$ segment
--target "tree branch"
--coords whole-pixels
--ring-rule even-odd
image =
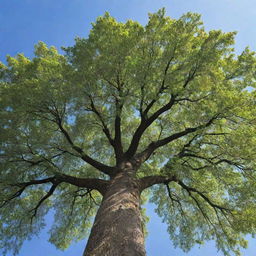
[[[72,149],[79,153],[81,159],[82,159],[89,164],[98,170],[110,176],[114,175],[114,167],[111,167],[103,164],[92,158],[83,152],[82,148],[81,148],[76,145],[75,145],[66,129],[64,128],[62,124],[65,112],[65,107],[62,112],[59,111],[57,106],[56,105],[54,101],[53,103],[53,107],[45,106],[45,109],[46,107],[48,113],[50,113],[53,117],[53,119],[48,120],[57,124],[60,131],[64,136],[69,144],[71,145]],[[111,139],[110,134],[107,128],[107,126],[104,130],[105,134]],[[47,113],[44,111],[40,110],[36,111],[38,112]]]
[[[13,184],[7,184],[8,186],[13,187],[19,187],[20,189],[18,190],[12,195],[7,199],[5,200],[3,200],[2,205],[1,203],[0,208],[4,207],[7,204],[14,199],[18,197],[23,193],[26,188],[32,185],[44,184],[49,183],[54,183],[56,181],[54,176],[49,178],[38,180],[32,180],[28,182],[17,183]],[[0,182],[3,183],[5,182]]]
[[[52,188],[45,197],[41,199],[40,204],[50,196],[50,193],[53,193],[57,186],[62,182],[77,186],[78,187],[90,189],[94,189],[98,191],[103,195],[107,189],[108,185],[109,182],[105,180],[94,178],[79,178],[64,174],[56,174],[55,176],[39,180],[32,180],[27,182],[23,182],[11,184],[7,184],[7,186],[12,187],[18,187],[19,189],[13,194],[8,198],[5,201],[4,199],[1,205],[0,203],[0,208],[4,207],[7,204],[14,199],[17,198],[22,195],[26,188],[30,186],[43,184],[52,183]],[[4,183],[6,182],[2,182],[0,183]]]
[[[115,135],[113,141],[113,145],[116,157],[117,163],[118,164],[121,160],[123,156],[123,150],[121,134],[121,116],[123,105],[123,97],[124,97],[122,89],[123,85],[123,84],[120,80],[119,75],[117,75],[117,80],[116,85],[112,82],[107,79],[105,79],[106,81],[118,91],[118,96],[117,96],[113,94],[113,96],[115,99],[115,112],[116,110],[115,117],[114,125]]]
[[[211,95],[209,94],[208,94],[204,96],[196,99],[192,99],[187,97],[176,99],[176,102],[187,101],[193,103],[198,102],[205,99]]]
[[[190,81],[192,81],[194,79],[196,72],[198,68],[198,65],[195,65],[197,66],[193,69],[195,70],[190,70],[190,71],[186,80],[184,84],[183,83],[183,88],[186,88]]]
[[[100,171],[110,176],[112,176],[114,173],[114,168],[103,164],[95,160],[86,154],[84,152],[82,149],[74,144],[70,136],[63,126],[62,125],[62,120],[58,118],[57,123],[58,124],[60,131],[61,131],[68,142],[75,151],[78,152],[82,159],[89,164]]]
[[[115,156],[116,154],[117,163],[122,159],[123,155],[123,150],[121,136],[121,117],[118,115],[116,115],[115,120],[115,135],[114,139],[115,149]]]
[[[165,105],[159,109],[153,114],[152,113],[151,117],[147,118],[147,115],[149,111],[157,100],[158,99],[153,99],[148,105],[141,115],[142,117],[141,122],[139,126],[135,132],[130,145],[126,153],[125,154],[127,158],[129,158],[133,157],[136,152],[141,138],[146,129],[162,114],[167,111],[171,109],[171,107],[175,104],[177,95],[172,94],[171,97],[170,101]],[[173,55],[168,62],[164,71],[164,76],[161,85],[157,94],[157,96],[161,94],[165,89],[165,82],[167,73],[171,62],[174,57],[174,55]],[[185,82],[183,86],[185,89],[189,82],[193,80],[195,76],[197,69],[197,65],[196,68],[192,71],[190,71],[188,77]],[[179,101],[182,99],[178,100]]]
[[[115,97],[115,107],[116,109],[114,126],[115,132],[114,142],[115,148],[115,152],[117,164],[122,160],[123,156],[122,136],[121,133],[121,115],[123,107],[123,101],[122,89],[122,84],[120,84],[119,78],[118,80],[118,88],[119,98],[117,97]],[[120,101],[121,98],[121,103]]]
[[[214,203],[206,196],[205,195],[205,194],[192,187],[187,186],[187,185],[180,180],[177,180],[176,183],[178,184],[183,188],[189,193],[190,196],[192,191],[193,192],[197,194],[202,198],[215,210],[217,209],[221,211],[222,212],[231,212],[231,209],[229,209],[225,207],[218,205]]]
[[[51,196],[52,196],[54,192],[58,185],[58,183],[54,183],[51,187],[49,191],[47,192],[45,196],[41,198],[39,202],[37,203],[36,207],[31,210],[32,213],[33,211],[33,214],[31,218],[31,224],[34,217],[36,217],[37,212],[39,208],[45,200],[46,200]]]
[[[39,208],[43,203],[45,201],[52,196],[58,185],[63,182],[68,183],[74,185],[78,187],[86,188],[90,197],[91,200],[96,203],[93,197],[90,192],[94,189],[99,191],[103,196],[108,186],[108,181],[100,180],[101,179],[87,178],[78,178],[63,174],[60,174],[53,177],[48,178],[39,180],[31,180],[31,181],[12,184],[7,184],[11,187],[17,187],[21,188],[19,189],[12,195],[7,199],[3,201],[1,205],[0,203],[0,208],[4,207],[6,205],[11,201],[16,198],[20,197],[27,187],[31,186],[36,185],[51,183],[52,183],[52,185],[48,192],[40,199],[34,208],[29,211],[33,213],[31,217],[31,224],[32,222],[34,217],[36,217],[37,212]]]
[[[142,112],[142,116],[146,118],[147,115],[149,111],[153,106],[156,101],[157,101],[157,97],[166,89],[165,85],[166,77],[170,64],[174,57],[173,55],[167,63],[166,67],[164,71],[164,76],[160,87],[157,93],[156,98],[155,98],[147,105],[146,109]]]
[[[142,192],[143,190],[156,184],[162,184],[166,185],[168,195],[172,202],[177,202],[181,210],[182,213],[183,211],[182,206],[180,200],[173,198],[169,185],[170,182],[174,182],[178,184],[184,189],[186,190],[188,194],[193,200],[196,204],[199,210],[208,223],[212,226],[215,227],[207,214],[205,213],[196,197],[192,194],[195,193],[197,194],[213,208],[216,215],[220,222],[217,209],[218,210],[223,214],[226,219],[227,217],[226,213],[228,213],[232,214],[232,210],[225,207],[217,204],[215,203],[202,192],[192,187],[188,186],[174,175],[170,177],[166,176],[157,175],[155,176],[149,176],[139,179],[140,185],[140,191]]]
[[[135,132],[133,136],[132,140],[128,149],[126,153],[125,154],[127,158],[129,158],[133,157],[136,152],[141,138],[145,130],[162,114],[167,111],[171,109],[175,102],[175,95],[172,95],[170,101],[165,105],[156,111],[152,116],[145,120],[141,120],[141,122],[139,126]]]
[[[98,191],[103,195],[105,192],[109,183],[108,181],[100,179],[94,178],[80,178],[64,174],[61,174],[60,178],[59,176],[60,181],[68,183],[76,186],[79,187],[90,189],[94,189]]]
[[[211,125],[215,119],[216,120],[218,118],[219,114],[217,114],[211,118],[208,122],[202,125],[200,125],[196,127],[190,128],[186,128],[186,129],[182,131],[171,135],[163,139],[159,140],[155,142],[151,142],[144,151],[136,155],[136,159],[137,159],[141,162],[143,162],[147,160],[156,149],[165,145],[171,142],[184,136],[197,131],[201,129],[203,129]]]
[[[111,136],[110,132],[102,116],[99,112],[95,106],[95,105],[91,96],[92,95],[88,95],[89,98],[91,103],[91,111],[96,114],[96,115],[99,119],[103,127],[103,129],[102,129],[108,140],[110,144],[114,147],[114,141]]]
[[[211,220],[207,214],[208,213],[205,213],[199,202],[196,198],[191,192],[192,191],[187,191],[189,195],[194,201],[196,203],[197,207],[205,219],[209,226],[213,227],[215,231],[216,234],[216,228],[214,224],[213,224]]]
[[[29,164],[31,168],[32,167],[38,165],[41,163],[45,162],[46,160],[45,158],[37,160],[29,159],[24,158],[23,154],[22,154],[20,159],[9,160],[11,161],[9,162],[25,162]],[[62,155],[69,152],[65,151],[63,151],[59,153],[54,155],[49,158],[49,161],[53,159],[61,156]],[[35,153],[31,151],[30,154],[35,155]]]
[[[214,226],[209,217],[203,210],[199,202],[195,196],[191,193],[196,193],[213,208],[216,215],[220,222],[217,209],[218,210],[223,214],[226,219],[227,217],[226,213],[228,213],[232,214],[232,210],[225,207],[217,204],[215,203],[202,192],[192,187],[188,186],[174,175],[172,177],[157,175],[155,176],[149,176],[139,179],[140,185],[140,191],[142,192],[143,190],[156,184],[162,184],[166,185],[168,195],[172,202],[177,202],[179,205],[181,210],[182,210],[182,206],[179,200],[174,198],[173,198],[169,185],[170,182],[175,182],[181,186],[182,188],[186,190],[188,194],[195,202],[199,210],[203,216],[210,225]]]
[[[139,179],[139,185],[141,193],[143,190],[156,184],[167,184],[172,181],[177,181],[177,180],[176,176],[171,176],[171,177],[159,175],[156,175],[152,176],[147,176]]]

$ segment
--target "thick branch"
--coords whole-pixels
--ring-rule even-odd
[[[153,99],[148,105],[141,115],[142,117],[141,122],[139,126],[135,132],[130,145],[126,153],[127,158],[133,157],[136,152],[141,138],[145,130],[162,114],[167,111],[171,109],[171,107],[175,104],[177,95],[171,95],[171,98],[169,102],[165,105],[156,111],[151,117],[147,118],[147,115],[149,111],[157,100],[158,99]],[[157,94],[157,96],[161,94],[166,88],[165,87],[165,82],[167,73],[172,60],[174,56],[172,56],[168,62],[164,71],[164,76],[161,85]],[[198,66],[196,66],[195,69],[190,71],[188,77],[185,82],[182,88],[186,88],[190,81],[192,81],[195,77]]]
[[[120,78],[118,74],[117,77],[117,81],[115,85],[111,80],[105,79],[106,81],[118,91],[118,96],[117,96],[113,94],[113,96],[115,99],[115,118],[114,125],[115,135],[113,141],[113,145],[112,143],[115,152],[117,163],[122,160],[123,154],[123,150],[121,136],[121,116],[123,105],[123,97],[124,97],[122,89],[123,85],[123,82],[120,81]]]
[[[118,78],[118,89],[119,97],[115,97],[115,107],[116,109],[114,126],[115,132],[114,142],[115,148],[114,146],[117,163],[119,163],[123,157],[122,134],[121,136],[121,115],[123,107],[123,101],[122,82],[121,84]]]
[[[156,176],[150,176],[144,177],[140,179],[139,178],[140,188],[141,193],[143,190],[156,184],[167,184],[172,181],[177,181],[177,180],[176,176],[171,176],[171,177],[159,175],[154,175]]]
[[[112,176],[114,172],[114,168],[103,164],[95,160],[86,154],[84,152],[82,149],[74,144],[70,136],[67,131],[66,131],[62,125],[61,120],[58,120],[58,125],[61,131],[66,139],[74,150],[79,153],[82,159],[86,162],[102,172],[111,176]]]
[[[145,120],[141,120],[141,122],[139,126],[135,132],[130,145],[126,153],[127,158],[131,158],[136,152],[141,138],[145,130],[162,114],[167,111],[171,109],[175,102],[175,97],[176,96],[172,95],[170,101],[165,105],[156,111],[152,116]]]
[[[174,198],[173,198],[169,185],[170,182],[175,182],[188,192],[189,195],[195,202],[202,214],[209,223],[212,224],[209,218],[202,209],[199,202],[198,201],[194,196],[192,193],[196,193],[213,208],[218,217],[217,210],[220,210],[224,215],[225,217],[227,212],[231,213],[231,210],[225,207],[219,205],[215,203],[203,193],[200,191],[192,187],[187,186],[185,183],[180,180],[178,180],[176,176],[169,177],[167,176],[155,175],[157,176],[149,176],[139,179],[140,185],[140,191],[142,192],[143,190],[156,184],[165,184],[167,187],[168,196],[169,196],[171,200],[176,202],[180,204],[180,201]]]
[[[176,99],[176,103],[177,102],[187,101],[192,103],[196,103],[205,99],[211,95],[209,94],[205,95],[205,96],[194,99],[189,98],[187,97]]]
[[[80,187],[90,189],[94,189],[98,191],[103,195],[104,194],[106,190],[108,185],[108,181],[103,180],[94,178],[79,178],[71,176],[64,174],[57,174],[57,175],[45,179],[37,180],[32,180],[27,182],[23,182],[11,184],[7,184],[7,186],[13,187],[17,187],[19,188],[15,193],[5,200],[4,200],[0,206],[0,208],[3,207],[11,201],[16,198],[17,198],[22,195],[26,188],[30,186],[43,184],[52,183],[52,188],[48,193],[46,198],[42,198],[42,202],[40,204],[49,197],[60,183],[66,183]],[[36,210],[36,208],[33,209]]]
[[[103,164],[95,160],[83,152],[82,148],[81,148],[74,144],[70,136],[63,126],[62,124],[65,112],[65,107],[61,114],[54,102],[53,103],[53,108],[48,108],[50,107],[46,106],[47,111],[53,116],[53,119],[49,119],[49,121],[56,123],[58,125],[59,129],[66,139],[67,141],[75,151],[79,153],[80,157],[86,162],[95,168],[102,172],[111,176],[112,174],[113,176],[114,168]],[[108,131],[105,131],[107,136],[108,132]]]
[[[39,208],[44,202],[45,201],[52,196],[58,185],[63,182],[68,183],[74,185],[78,187],[86,188],[90,191],[94,189],[98,190],[102,195],[104,194],[107,188],[108,182],[103,180],[97,179],[91,178],[93,179],[87,178],[78,178],[63,174],[61,174],[56,176],[44,179],[38,180],[32,180],[28,182],[25,182],[13,184],[9,184],[10,187],[19,187],[18,191],[17,191],[7,199],[3,201],[1,205],[0,204],[0,208],[5,206],[6,205],[11,201],[16,198],[17,198],[22,195],[26,188],[33,185],[38,185],[43,184],[52,183],[52,185],[48,192],[40,199],[36,205],[30,212],[34,212],[33,213],[31,217],[31,222],[36,215]],[[92,196],[89,192],[89,195],[92,200],[94,200]]]
[[[60,181],[68,183],[74,185],[78,187],[81,187],[89,189],[93,189],[97,190],[102,194],[104,194],[107,188],[109,182],[105,180],[94,178],[80,178],[62,174],[59,179],[60,179]]]
[[[121,136],[121,117],[117,115],[115,119],[115,136],[114,140],[115,148],[115,154],[117,158],[117,162],[119,162],[119,159],[120,161],[123,155],[123,150]]]
[[[217,114],[209,120],[206,124],[200,125],[196,127],[190,128],[186,128],[186,129],[182,131],[171,135],[163,139],[159,140],[155,142],[150,143],[147,148],[143,151],[141,153],[137,154],[136,158],[141,162],[143,162],[147,160],[150,156],[156,149],[165,145],[184,136],[197,131],[201,129],[205,128],[211,125],[215,119],[216,120],[218,118],[219,114]]]
[[[157,175],[155,176],[149,176],[139,179],[141,192],[145,189],[152,186],[156,184],[165,184],[167,188],[167,192],[172,202],[177,202],[180,207],[182,213],[184,213],[182,207],[180,200],[174,198],[170,189],[169,184],[171,181],[175,182],[181,186],[182,188],[186,190],[188,194],[195,202],[198,208],[206,220],[210,225],[213,225],[209,217],[203,210],[199,202],[195,196],[192,194],[195,193],[198,195],[205,201],[213,208],[217,216],[219,220],[219,218],[217,210],[218,210],[227,218],[226,214],[228,213],[232,213],[233,212],[229,209],[223,206],[219,205],[215,203],[208,197],[202,192],[192,187],[188,186],[183,182],[180,180],[175,176],[170,177],[166,176]]]
[[[209,126],[213,123],[213,121],[217,119],[218,115],[217,115],[213,117],[212,117],[206,124],[200,125],[196,127],[190,128],[186,128],[184,131],[173,134],[170,136],[156,142],[155,145],[156,148],[160,147],[169,143],[177,139],[186,135],[194,132],[201,129],[205,128]]]

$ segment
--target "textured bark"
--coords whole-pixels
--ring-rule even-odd
[[[86,247],[83,256],[146,256],[144,245],[144,238],[140,208],[140,190],[138,181],[134,178],[132,172],[120,172],[116,177],[112,179],[105,194],[104,195],[102,203],[97,213],[93,227]]]

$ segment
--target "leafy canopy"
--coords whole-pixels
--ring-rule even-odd
[[[240,55],[236,55],[233,47],[235,33],[224,33],[219,30],[205,31],[198,14],[187,13],[177,20],[164,16],[164,9],[150,15],[146,26],[130,20],[125,23],[118,22],[107,13],[93,24],[88,39],[76,38],[75,46],[64,49],[64,55],[40,42],[35,47],[34,57],[30,59],[21,54],[14,57],[7,56],[7,65],[0,64],[0,137],[1,141],[0,158],[0,246],[4,254],[10,249],[16,254],[23,241],[38,233],[44,225],[44,217],[52,207],[55,212],[55,220],[50,232],[50,241],[60,248],[66,248],[72,240],[82,239],[87,234],[101,197],[91,184],[83,186],[76,180],[81,179],[85,182],[92,179],[108,180],[112,168],[124,158],[140,157],[141,165],[136,174],[138,178],[153,175],[167,178],[164,183],[151,188],[151,199],[157,206],[157,212],[168,225],[170,236],[175,245],[187,251],[196,243],[214,239],[218,248],[227,256],[232,251],[239,255],[239,246],[246,247],[245,234],[254,234],[256,230],[255,133],[255,70],[256,60],[255,53],[246,48]]]

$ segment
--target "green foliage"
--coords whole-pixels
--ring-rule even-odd
[[[90,228],[90,222],[102,197],[94,191],[84,191],[69,184],[60,184],[53,193],[37,210],[36,218],[33,214],[37,203],[50,189],[49,184],[42,184],[26,187],[25,192],[11,200],[21,183],[64,174],[82,178],[106,178],[106,176],[81,159],[63,131],[67,132],[73,143],[96,160],[110,166],[115,165],[115,153],[106,134],[106,126],[113,138],[115,127],[115,117],[120,116],[123,149],[127,150],[135,132],[142,119],[153,115],[173,97],[175,101],[171,109],[160,114],[145,131],[140,141],[138,152],[142,151],[153,141],[158,141],[189,128],[200,127],[194,131],[157,149],[136,173],[138,177],[153,175],[175,176],[184,183],[169,183],[169,197],[165,185],[154,186],[151,199],[157,206],[157,212],[169,226],[168,230],[175,245],[187,251],[196,243],[213,239],[226,256],[232,251],[239,256],[239,246],[245,247],[244,234],[256,234],[256,202],[255,145],[256,141],[255,74],[256,60],[255,53],[246,48],[240,55],[236,55],[233,47],[235,33],[224,33],[218,30],[205,31],[198,14],[187,13],[177,20],[164,16],[164,9],[149,15],[149,23],[144,27],[130,20],[125,23],[118,22],[107,13],[96,20],[87,39],[77,38],[74,46],[66,48],[63,56],[53,47],[48,47],[41,42],[35,46],[35,55],[31,60],[20,54],[15,57],[7,56],[7,65],[0,63],[0,147],[0,204],[0,247],[17,253],[23,241],[38,233],[43,226],[43,219],[51,207],[55,210],[55,221],[51,233],[50,241],[60,248],[66,248],[71,241],[83,238]],[[221,208],[213,207],[200,193]]]
[[[54,206],[55,212],[55,218],[57,221],[53,225],[50,231],[50,237],[49,241],[57,246],[58,248],[65,249],[69,246],[72,241],[78,241],[87,237],[90,230],[93,218],[96,213],[94,204],[99,205],[101,199],[98,194],[92,193],[91,197],[89,196],[84,196],[89,193],[85,191],[87,190],[74,188],[74,186],[66,185],[61,188],[62,190],[60,194],[58,195],[60,199],[56,203]],[[93,197],[95,201],[91,202]]]

